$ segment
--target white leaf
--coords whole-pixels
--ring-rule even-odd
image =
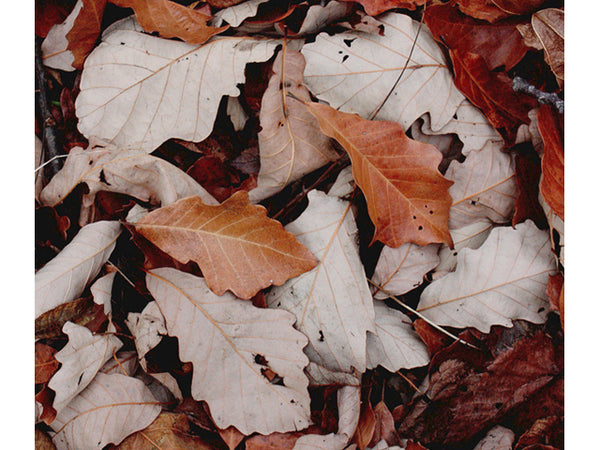
[[[166,372],[162,372],[160,373],[150,373],[149,375],[156,379],[157,381],[170,391],[174,398],[178,400],[183,400],[183,396],[176,380],[170,373]]]
[[[80,296],[86,286],[98,273],[114,249],[118,237],[121,231],[121,225],[115,221],[101,221],[87,225],[81,229],[73,239],[60,253],[37,272],[35,276],[35,318],[59,305],[73,300]]]
[[[486,218],[496,223],[505,223],[511,220],[518,191],[516,182],[514,161],[510,154],[500,151],[500,144],[488,143],[482,150],[471,152],[462,164],[453,160],[444,176],[453,181],[453,185],[449,188],[449,192],[453,199],[453,203],[450,209],[449,228],[454,229],[460,228]]]
[[[92,294],[94,302],[95,303],[104,307],[104,312],[107,316],[111,312],[112,308],[111,304],[112,288],[116,272],[113,272],[108,274],[101,277],[97,280],[91,285],[90,290]]]
[[[126,222],[132,223],[136,223],[146,215],[148,214],[149,210],[137,204],[135,204],[128,213],[126,217]]]
[[[44,205],[55,205],[63,201],[70,192],[80,183],[85,183],[90,191],[82,197],[82,217],[86,216],[94,203],[95,196],[100,190],[130,195],[142,201],[164,206],[182,198],[193,195],[199,195],[204,203],[214,205],[219,204],[208,192],[192,178],[177,167],[162,159],[136,150],[122,150],[112,147],[91,147],[87,150],[77,147],[71,150],[64,165],[42,192],[41,197]]]
[[[123,148],[139,149],[149,153],[169,138],[179,138],[187,141],[198,142],[208,137],[213,127],[221,97],[227,95],[235,97],[241,94],[236,84],[245,82],[244,70],[246,63],[267,61],[276,47],[277,41],[233,37],[213,39],[200,46],[155,37],[134,31],[117,29],[104,35],[101,44],[86,58],[80,85],[81,91],[75,103],[79,129],[86,137],[95,136]]]
[[[258,8],[261,3],[264,3],[269,0],[248,0],[236,5],[222,9],[216,13],[210,22],[210,25],[214,27],[219,27],[226,23],[230,24],[233,27],[238,27],[244,20],[257,14]]]
[[[308,376],[309,380],[311,386],[336,384],[339,385],[355,385],[359,382],[360,374],[356,373],[350,373],[337,371],[328,369],[322,365],[311,361],[305,371]]]
[[[302,370],[309,363],[302,351],[307,338],[293,328],[294,317],[285,311],[260,309],[227,293],[222,296],[215,295],[201,278],[169,268],[152,270],[146,277],[147,287],[157,302],[166,320],[169,335],[179,337],[180,360],[191,361],[194,367],[192,382],[192,396],[197,400],[203,400],[208,403],[214,423],[222,430],[232,425],[245,435],[258,431],[262,434],[269,434],[275,431],[282,432],[307,428],[310,419],[309,398],[307,389],[308,381]],[[281,378],[282,385],[271,383],[265,374],[267,368]]]
[[[376,316],[376,333],[368,333],[367,340],[367,368],[373,369],[380,365],[391,372],[395,372],[402,368],[412,368],[426,365],[429,361],[429,353],[427,347],[420,339],[412,327],[410,319],[401,312],[387,306],[383,302],[377,301],[374,305]]]
[[[472,326],[487,334],[492,325],[512,326],[512,320],[521,319],[536,323],[543,323],[550,308],[545,291],[549,276],[556,272],[547,232],[539,230],[530,219],[513,227],[498,227],[493,229],[485,242],[479,249],[473,250],[466,248],[459,252],[456,270],[434,282],[425,289],[421,296],[418,309],[424,316],[438,324],[460,328]]]
[[[41,45],[43,60],[44,65],[52,68],[70,72],[76,69],[71,65],[74,61],[74,56],[71,50],[68,50],[69,43],[67,35],[73,27],[74,23],[83,7],[83,0],[78,0],[72,10],[63,23],[53,25]]]
[[[404,448],[403,447],[395,446],[389,446],[386,441],[382,439],[382,440],[377,443],[374,447],[367,447],[367,450],[404,450]]]
[[[310,271],[288,281],[283,286],[275,287],[266,295],[267,306],[274,308],[282,308],[294,313],[297,318],[296,327],[309,337],[309,345],[305,350],[311,361],[331,371],[354,374],[354,369],[361,373],[366,370],[366,330],[375,331],[373,303],[362,264],[358,252],[356,225],[350,211],[350,203],[327,195],[319,191],[314,190],[308,193],[309,205],[299,218],[285,227],[289,231],[319,259],[319,264]],[[326,384],[327,380],[321,380],[322,384]]]
[[[433,279],[437,279],[449,272],[454,271],[457,263],[457,256],[459,251],[464,248],[478,249],[486,239],[494,225],[487,220],[482,220],[458,229],[450,230],[450,232],[454,245],[453,251],[445,244],[441,247],[438,254],[440,261],[433,274]]]
[[[346,436],[349,441],[354,434],[359,421],[360,409],[360,382],[352,386],[342,386],[337,392],[338,426],[337,434]]]
[[[103,373],[98,373],[95,378],[86,389],[82,392],[61,412],[57,416],[51,426],[57,434],[52,439],[58,450],[74,450],[101,449],[110,443],[118,444],[129,435],[150,425],[161,411],[161,407],[155,400],[150,392],[140,380],[119,374],[107,375]]]
[[[515,435],[513,431],[507,428],[497,425],[487,432],[486,436],[475,446],[473,450],[510,450],[514,447],[512,445],[515,438]]]
[[[332,36],[322,33],[318,35],[315,42],[304,46],[302,52],[306,59],[305,84],[319,99],[327,101],[331,106],[342,111],[356,113],[365,118],[370,118],[383,105],[374,118],[399,122],[405,130],[418,118],[427,112],[431,114],[433,130],[438,130],[450,120],[464,97],[454,86],[452,73],[446,65],[443,54],[426,27],[422,26],[417,43],[405,71],[396,87],[393,86],[404,68],[420,24],[404,14],[389,13],[378,18],[385,26],[385,36],[356,32],[339,33]]]
[[[116,373],[128,376],[133,376],[138,366],[137,363],[137,353],[134,351],[122,351],[116,353],[116,358],[111,355],[111,359],[108,360],[100,370],[101,373],[110,374]]]
[[[347,436],[331,433],[327,435],[321,435],[311,434],[302,436],[296,440],[293,450],[342,450],[346,447],[347,441]]]
[[[260,154],[260,170],[257,181],[257,187],[249,193],[251,202],[257,202],[278,192],[285,186],[338,157],[330,142],[330,138],[321,132],[316,119],[301,102],[310,100],[310,94],[302,84],[302,76],[305,64],[302,55],[298,52],[287,50],[278,54],[273,65],[273,73],[263,96],[259,118],[262,130],[258,134]],[[288,92],[296,96],[301,101],[288,96]]]
[[[407,243],[395,248],[384,246],[381,253],[372,278],[375,284],[379,285],[392,295],[401,295],[414,289],[422,284],[425,275],[439,264],[440,260],[437,253],[440,245],[434,244],[430,244],[426,246],[420,246],[411,243]],[[384,299],[390,296],[386,292],[376,290],[373,298],[380,299]]]
[[[451,151],[456,138],[451,134],[429,134],[424,131],[429,131],[429,115],[427,113],[411,125],[411,135],[413,139],[422,142],[433,145],[443,154],[445,159],[451,156]]]
[[[84,327],[67,321],[63,327],[63,332],[69,336],[69,342],[55,356],[56,360],[61,363],[61,367],[51,378],[48,385],[56,394],[53,403],[54,408],[59,414],[77,394],[84,390],[103,366],[112,356],[114,351],[118,350],[122,345],[121,341],[113,335],[93,335],[91,331]]]
[[[227,102],[227,115],[229,116],[235,131],[241,131],[244,127],[248,119],[248,116],[241,105],[238,97],[228,97]]]
[[[308,34],[312,34],[317,32],[329,24],[338,20],[350,13],[354,7],[350,3],[331,0],[324,7],[319,4],[310,6],[306,13],[305,17],[299,30],[295,36],[303,36]]]
[[[145,371],[144,358],[147,352],[159,344],[163,336],[167,334],[167,329],[165,324],[165,320],[156,301],[149,302],[141,313],[136,313],[130,312],[125,322],[134,337],[135,344],[140,362]]]
[[[352,168],[353,167],[349,166],[340,171],[334,183],[328,191],[328,195],[341,198],[351,194],[353,192],[355,185],[354,179],[352,173]]]

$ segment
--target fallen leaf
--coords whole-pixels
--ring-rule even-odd
[[[286,226],[286,230],[296,235],[299,241],[315,254],[319,262],[312,270],[288,281],[282,286],[271,289],[266,295],[267,305],[271,308],[282,308],[294,314],[297,319],[295,326],[309,338],[309,345],[305,350],[310,360],[330,371],[354,374],[354,370],[364,372],[366,368],[366,349],[367,330],[375,331],[373,303],[356,244],[357,229],[350,210],[350,203],[327,195],[314,189],[308,193],[309,205],[299,218]],[[320,378],[309,366],[309,374],[322,384],[329,384],[333,380]]]
[[[518,21],[503,21],[491,24],[486,24],[460,13],[453,4],[448,3],[440,5],[433,5],[427,8],[424,13],[424,21],[434,37],[441,43],[451,49],[461,49],[480,55],[485,61],[489,69],[493,70],[502,67],[506,70],[510,70],[522,60],[528,50],[527,46],[523,42],[522,37],[517,28]]]
[[[161,407],[154,399],[149,391],[140,380],[118,374],[107,375],[99,372],[89,386],[70,402],[68,407],[58,414],[52,426],[55,433],[53,440],[58,449],[91,448],[102,448],[110,443],[118,444],[129,435],[148,426],[160,413]]]
[[[415,10],[416,8],[425,4],[428,0],[343,0],[346,1],[358,2],[363,6],[367,14],[371,16],[375,16],[396,8],[403,8],[411,10]]]
[[[204,140],[211,133],[221,97],[225,95],[237,97],[240,92],[236,84],[244,82],[244,68],[246,63],[264,61],[270,58],[277,44],[275,41],[232,37],[213,40],[200,46],[153,37],[130,29],[122,29],[118,26],[103,34],[102,43],[87,57],[81,80],[81,91],[76,100],[76,109],[79,129],[86,137],[95,136],[122,148],[140,149],[149,153],[170,137],[196,142]]]
[[[298,52],[284,49],[277,56],[273,65],[273,74],[270,78],[268,87],[263,95],[259,119],[262,130],[258,133],[260,156],[260,170],[257,181],[257,187],[249,193],[252,202],[257,202],[280,191],[283,187],[331,161],[335,160],[338,156],[331,146],[330,139],[320,131],[317,121],[310,113],[302,102],[310,101],[310,95],[306,87],[302,85],[302,76],[305,64],[302,54]]]
[[[389,297],[388,293],[392,295],[401,295],[414,289],[422,284],[425,275],[439,264],[440,260],[438,256],[438,251],[439,245],[431,244],[423,247],[410,243],[406,243],[397,248],[384,246],[377,262],[372,278],[374,283],[384,288],[386,292],[376,290],[374,296],[377,299],[384,299]]]
[[[87,328],[68,322],[63,326],[63,331],[69,338],[68,343],[55,356],[56,360],[62,365],[49,382],[48,386],[56,393],[53,406],[59,415],[75,397],[85,389],[92,381],[100,369],[123,344],[115,335],[93,335]]]
[[[313,425],[311,427],[301,432],[273,433],[265,436],[265,435],[256,434],[247,438],[244,442],[245,448],[247,450],[292,450],[297,440],[311,431],[319,431]]]
[[[295,318],[288,312],[255,308],[248,302],[241,301],[229,293],[219,297],[210,291],[203,279],[172,269],[155,269],[147,274],[146,282],[149,290],[157,302],[166,320],[169,335],[179,337],[180,360],[193,362],[192,397],[208,402],[214,423],[222,429],[232,425],[246,435],[257,431],[264,435],[276,431],[286,431],[305,428],[309,425],[309,397],[307,389],[308,381],[302,372],[308,361],[302,350],[306,343],[306,338],[292,327]],[[268,369],[272,370],[281,381],[281,385],[268,381],[263,372]],[[189,333],[190,328],[198,331],[193,334]]]
[[[56,371],[58,369],[59,363],[55,358],[56,350],[50,346],[37,342],[35,344],[35,384],[45,383],[49,381],[52,376]]]
[[[406,131],[414,121],[425,113],[430,113],[433,130],[439,129],[451,119],[464,97],[454,87],[452,77],[440,48],[425,27],[420,30],[417,43],[407,64],[407,58],[419,29],[419,23],[402,14],[389,13],[377,19],[385,25],[385,36],[356,32],[345,32],[330,36],[325,33],[319,34],[314,43],[304,45],[302,52],[306,60],[304,81],[310,91],[320,99],[328,102],[332,107],[345,112],[357,113],[362,117],[399,122]],[[406,69],[399,83],[395,84],[406,65]]]
[[[145,355],[161,341],[163,336],[167,334],[167,329],[165,324],[165,320],[157,304],[154,300],[148,304],[141,313],[130,312],[125,322],[132,334],[140,363],[146,371]]]
[[[180,414],[164,411],[163,410],[148,427],[129,436],[116,448],[119,450],[138,450],[169,449],[208,450],[214,448],[207,443],[203,442],[201,438],[193,435],[190,431],[190,425],[188,420],[184,414]]]
[[[453,64],[455,75],[454,82],[457,88],[476,106],[481,109],[494,128],[496,128],[509,147],[515,142],[517,128],[523,123],[529,124],[528,111],[536,106],[536,100],[526,95],[513,91],[511,80],[503,73],[492,72],[481,55],[464,50],[449,50]]]
[[[527,432],[521,435],[515,446],[515,450],[549,450],[553,449],[564,448],[564,424],[563,418],[555,416],[551,416],[543,419],[538,419]]]
[[[85,150],[77,146],[70,152],[64,165],[42,192],[41,198],[44,205],[58,205],[81,183],[85,183],[90,191],[83,196],[81,204],[82,211],[79,217],[87,217],[96,195],[100,190],[130,195],[142,201],[164,206],[182,198],[194,195],[200,196],[206,204],[219,204],[209,193],[192,178],[180,169],[160,158],[135,150],[122,150],[112,147],[91,147]]]
[[[245,111],[239,100],[239,97],[227,97],[227,114],[229,117],[235,131],[238,132],[244,129],[246,123],[249,117]]]
[[[241,3],[228,7],[217,12],[211,20],[211,24],[214,26],[220,26],[225,22],[229,24],[233,27],[239,27],[245,19],[256,16],[259,5],[269,0],[248,0]]]
[[[338,427],[337,434],[340,435],[345,435],[348,441],[349,441],[354,434],[359,421],[360,411],[360,401],[361,389],[360,385],[346,385],[339,388],[337,392]]]
[[[112,272],[99,278],[91,285],[90,290],[95,304],[102,306],[105,314],[108,315],[112,309],[111,303],[113,282],[117,272]]]
[[[532,146],[521,146],[515,157],[515,172],[518,191],[518,195],[515,202],[515,211],[512,220],[513,226],[527,219],[533,220],[540,229],[547,226],[545,215],[543,209],[538,201],[539,193],[539,185],[541,174],[541,160]]]
[[[374,369],[379,365],[391,372],[395,372],[403,368],[412,368],[426,365],[429,361],[429,356],[426,345],[420,340],[417,334],[412,328],[410,319],[399,311],[389,307],[380,301],[374,301],[376,332],[367,334],[367,368]]]
[[[203,156],[196,160],[186,173],[195,180],[213,196],[217,201],[222,202],[239,189],[240,177],[238,173],[218,158],[211,156]]]
[[[360,414],[359,420],[353,440],[357,445],[360,450],[364,450],[368,445],[372,438],[376,427],[376,418],[370,403],[368,399],[363,404]]]
[[[452,183],[440,174],[437,168],[443,156],[435,147],[408,138],[398,123],[365,120],[356,115],[337,111],[329,106],[315,103],[307,103],[308,108],[317,119],[323,132],[337,140],[351,156],[354,179],[365,195],[370,217],[376,228],[374,238],[391,247],[397,247],[409,241],[422,246],[432,243],[452,243],[448,228],[448,215],[451,199],[448,189]]]
[[[543,323],[547,315],[549,307],[545,289],[549,276],[555,272],[555,265],[551,251],[549,237],[546,232],[538,229],[529,220],[513,228],[507,227],[498,227],[493,229],[484,244],[478,250],[464,249],[459,252],[456,271],[449,274],[435,281],[424,290],[419,301],[418,311],[437,324],[460,328],[470,326],[487,333],[491,326],[495,324],[511,327],[513,319],[523,319],[535,323]]]
[[[39,317],[43,313],[52,309],[57,306],[75,299],[79,296],[90,281],[95,278],[115,247],[117,238],[122,230],[118,222],[102,221],[87,225],[81,229],[73,239],[59,254],[36,273],[35,278],[35,318]]]
[[[35,35],[39,37],[45,38],[53,25],[63,22],[69,13],[69,6],[72,6],[72,2],[65,2],[61,0],[44,0],[35,2]]]
[[[316,33],[327,26],[345,17],[352,11],[353,6],[343,1],[330,0],[327,4],[323,5],[319,4],[311,5],[306,12],[299,28],[293,27],[283,22],[275,23],[275,29],[282,34],[287,34],[294,37],[304,36]]]
[[[517,196],[517,186],[515,178],[515,166],[511,154],[502,152],[499,146],[489,142],[482,150],[470,153],[462,164],[454,160],[444,175],[455,183],[448,189],[453,201],[449,215],[449,229],[458,229],[482,220],[487,219],[496,223],[508,223],[512,218]]]
[[[557,274],[550,276],[547,287],[545,292],[549,299],[550,305],[552,310],[559,312],[560,316],[561,324],[564,330],[564,316],[565,312],[564,307],[564,277],[561,273],[557,273]]]
[[[110,375],[111,374],[116,373],[128,376],[133,376],[138,367],[137,362],[137,353],[134,351],[120,351],[115,354],[101,367],[100,372]]]
[[[223,430],[219,429],[218,431],[220,436],[223,440],[230,450],[234,450],[246,436],[240,433],[235,427],[231,426]]]
[[[475,446],[473,450],[512,450],[512,446],[515,436],[514,432],[507,428],[497,425],[487,432],[484,438]]]
[[[205,205],[199,197],[188,197],[177,202],[149,213],[134,225],[137,232],[182,263],[193,261],[198,264],[211,290],[220,295],[228,289],[241,298],[249,299],[262,289],[271,285],[281,285],[288,279],[300,275],[318,264],[316,258],[290,233],[285,231],[280,223],[267,217],[264,207],[249,204],[247,192],[242,191],[236,193],[219,206]]]
[[[230,7],[234,5],[238,4],[244,1],[245,0],[207,0],[207,3],[212,6],[218,8],[223,8]]]
[[[52,423],[55,419],[56,415],[56,411],[52,407],[52,403],[54,399],[54,393],[47,385],[43,385],[42,389],[35,395],[36,413],[36,422],[41,421],[48,425]]]
[[[523,15],[531,13],[537,10],[547,0],[529,0],[525,1],[505,0],[456,0],[458,7],[463,13],[478,19],[482,19],[489,22],[493,22],[516,15]]]
[[[95,45],[101,29],[102,18],[107,0],[78,0],[73,9],[64,22],[51,28],[41,46],[44,65],[66,71],[72,71],[81,69],[86,58]]]
[[[453,342],[453,339],[432,326],[422,319],[418,318],[413,322],[413,326],[420,339],[425,343],[428,349],[429,353],[433,357],[436,353],[449,345]]]
[[[551,209],[564,221],[564,150],[563,145],[564,135],[562,117],[548,105],[542,105],[538,112],[538,125],[544,144],[544,152],[542,156],[542,178],[540,184],[540,192]]]
[[[552,250],[556,258],[557,264],[564,266],[565,263],[564,258],[564,244],[565,240],[564,231],[564,222],[552,209],[545,201],[543,195],[540,194],[538,200],[543,209],[547,219],[549,227],[549,234],[552,245]]]
[[[48,434],[42,431],[35,427],[35,450],[56,450],[56,448],[52,442],[52,441]]]
[[[325,435],[317,435],[315,434],[305,435],[296,440],[293,450],[342,450],[346,448],[347,438],[345,435],[340,435],[333,433]]]
[[[68,321],[85,326],[94,314],[94,310],[93,301],[88,297],[83,297],[75,300],[60,304],[54,308],[39,315],[35,320],[35,339],[55,338],[61,336],[63,325]]]
[[[564,82],[564,11],[556,8],[547,8],[534,13],[531,18],[531,25],[535,33],[539,39],[544,49],[544,58],[554,73],[561,88]]]
[[[214,28],[206,24],[211,17],[199,11],[169,0],[109,0],[119,7],[133,9],[138,22],[146,32],[151,33],[157,32],[162,38],[178,38],[188,43],[198,45],[203,43],[216,34],[223,32],[229,27]]]
[[[371,441],[369,445],[373,446],[377,445],[380,441],[384,440],[387,447],[382,448],[389,448],[390,445],[394,445],[399,443],[399,437],[395,430],[394,418],[383,400],[381,400],[373,409],[375,420],[375,427]]]

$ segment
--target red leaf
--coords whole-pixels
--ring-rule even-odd
[[[489,22],[494,22],[515,15],[521,15],[528,14],[537,10],[546,0],[455,0],[462,12],[475,18],[485,20]]]
[[[240,178],[236,171],[225,165],[219,158],[207,156],[199,158],[188,170],[187,174],[193,178],[221,203],[239,189],[234,188],[233,185],[239,185]]]
[[[451,344],[454,341],[448,336],[430,325],[422,319],[416,319],[413,323],[413,327],[423,342],[426,344],[431,355],[435,355],[440,350]]]
[[[363,7],[366,13],[371,16],[375,16],[392,9],[397,8],[403,8],[411,10],[415,10],[416,8],[425,4],[428,0],[342,0],[345,1],[351,1],[360,3]]]
[[[560,272],[550,277],[548,283],[546,290],[550,303],[552,309],[559,312],[562,326],[564,330],[564,277]]]
[[[542,157],[542,178],[540,190],[544,199],[555,213],[564,221],[564,178],[563,119],[550,105],[542,105],[538,112],[538,127],[544,143],[544,153]]]
[[[69,9],[72,8],[74,2],[62,0],[37,0],[35,3],[35,34],[38,36],[43,38],[47,36],[48,32],[53,25],[62,23],[69,13]]]
[[[369,446],[372,447],[378,444],[381,440],[385,440],[387,444],[391,446],[399,444],[399,437],[395,430],[394,417],[382,399],[375,407],[373,411],[375,418],[375,428]]]
[[[556,449],[564,447],[564,441],[563,420],[561,417],[551,416],[536,421],[529,430],[520,437],[514,448],[516,450],[537,450]]]

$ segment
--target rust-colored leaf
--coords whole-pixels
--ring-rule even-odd
[[[533,220],[540,229],[547,227],[547,221],[543,209],[538,201],[539,193],[539,182],[541,174],[541,162],[539,157],[531,145],[526,144],[521,146],[515,158],[515,168],[516,182],[518,189],[518,195],[515,202],[515,209],[512,221],[513,227],[519,223],[523,222],[527,219]]]
[[[446,347],[453,342],[451,338],[445,334],[431,326],[424,320],[419,318],[414,321],[413,324],[414,329],[421,339],[426,344],[431,355],[435,355],[440,350]]]
[[[424,17],[425,23],[435,38],[451,49],[461,49],[480,55],[491,70],[504,66],[505,70],[511,69],[524,57],[528,49],[523,42],[523,38],[517,29],[517,21],[511,20],[490,24],[461,14],[451,3],[440,5],[434,5],[427,8]]]
[[[232,193],[237,191],[241,182],[239,174],[233,169],[222,162],[219,158],[212,156],[205,156],[199,158],[186,172],[220,202],[231,196]]]
[[[47,383],[57,369],[59,364],[54,357],[56,350],[50,346],[37,342],[35,344],[35,384]]]
[[[524,15],[535,11],[548,0],[455,0],[459,8],[463,13],[478,19],[482,19],[489,22],[493,22],[516,15]]]
[[[218,432],[220,436],[223,440],[230,450],[234,450],[238,445],[246,436],[243,434],[234,427],[230,426],[225,429],[219,429]]]
[[[397,8],[403,8],[415,11],[416,8],[425,4],[428,0],[342,0],[345,1],[351,1],[360,3],[363,7],[368,15],[375,16],[383,13],[389,10]]]
[[[514,448],[516,450],[546,450],[564,448],[564,425],[562,417],[554,416],[550,416],[545,418],[537,420],[527,432],[520,437]]]
[[[553,211],[564,221],[564,154],[563,141],[564,137],[562,117],[549,105],[542,105],[538,112],[538,127],[544,143],[544,152],[542,158],[542,178],[540,186],[540,190],[544,199]]]
[[[375,429],[369,446],[372,447],[376,445],[382,440],[385,440],[387,444],[391,446],[399,444],[399,437],[395,430],[395,426],[393,417],[391,413],[383,400],[382,400],[372,409],[375,417]]]
[[[359,418],[358,425],[357,425],[353,440],[357,445],[360,450],[364,450],[370,443],[374,434],[376,425],[376,417],[374,412],[368,399],[367,399],[363,405]]]
[[[292,450],[297,440],[302,436],[309,434],[320,434],[324,432],[318,426],[312,426],[304,430],[284,433],[275,432],[268,435],[255,434],[244,442],[246,450]]]
[[[560,273],[550,276],[546,290],[550,303],[552,309],[559,312],[560,316],[561,324],[564,330],[564,276]]]
[[[482,56],[462,49],[450,50],[455,72],[455,86],[476,106],[482,110],[490,122],[499,132],[510,147],[514,142],[519,125],[529,123],[528,111],[537,105],[533,98],[513,91],[511,80],[503,73],[496,73],[491,71]]]
[[[224,8],[232,6],[240,3],[245,0],[207,0],[207,3],[212,6],[218,8]]]
[[[317,119],[322,131],[339,142],[350,155],[354,179],[366,196],[369,215],[376,228],[374,238],[391,247],[397,247],[409,241],[423,246],[432,243],[445,243],[452,247],[452,241],[448,228],[449,210],[452,200],[448,190],[452,183],[441,175],[437,168],[443,156],[434,146],[415,141],[407,137],[400,124],[394,122],[365,120],[355,114],[343,113],[323,104],[307,103],[308,108]]]
[[[146,32],[158,32],[161,37],[168,38],[178,38],[195,45],[202,44],[212,36],[221,32],[228,28],[227,26],[218,28],[208,26],[207,22],[211,17],[201,12],[168,0],[109,0],[120,7],[133,9],[139,23]]]
[[[41,405],[42,410],[39,419],[48,425],[52,423],[55,419],[57,414],[52,405],[54,400],[55,394],[47,385],[44,385],[42,389],[35,395],[35,401]]]
[[[60,23],[69,15],[69,6],[72,6],[72,2],[63,0],[37,0],[35,3],[35,35],[41,37],[45,37],[53,25]]]
[[[198,196],[187,197],[150,213],[134,225],[136,231],[174,258],[183,263],[193,261],[198,264],[210,289],[221,296],[228,289],[241,298],[249,299],[260,290],[271,285],[282,285],[287,279],[300,275],[316,266],[317,260],[292,234],[284,230],[280,223],[267,217],[264,207],[249,204],[247,191],[236,193],[221,205],[213,206],[204,204]]]

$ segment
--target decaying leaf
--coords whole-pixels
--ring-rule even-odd
[[[544,49],[544,58],[554,73],[560,86],[564,84],[564,11],[557,8],[547,8],[534,13],[531,18],[531,31],[533,35],[537,39],[537,43],[531,43],[537,48],[538,46]]]
[[[52,439],[59,450],[93,448],[100,449],[110,443],[118,444],[129,435],[148,426],[159,415],[161,408],[143,382],[137,379],[118,374],[107,375],[99,372],[89,386],[69,403],[69,407],[62,410],[51,425],[56,433]]]
[[[289,50],[282,50],[273,63],[273,73],[262,99],[259,119],[262,128],[258,135],[260,154],[260,170],[257,181],[257,187],[249,193],[252,202],[261,200],[280,191],[287,184],[337,158],[337,153],[333,150],[329,138],[320,131],[316,120],[301,101],[310,101],[310,94],[302,84],[302,78],[305,62],[301,53]],[[296,99],[287,95],[292,94]]]
[[[367,368],[373,369],[380,365],[391,372],[395,372],[402,368],[412,368],[426,365],[429,361],[429,356],[426,345],[420,340],[418,335],[412,328],[410,319],[400,311],[387,306],[382,302],[374,301],[376,332],[367,334]]]
[[[458,7],[463,13],[478,19],[482,19],[489,22],[493,22],[516,15],[524,15],[535,11],[547,0],[529,0],[525,1],[519,0],[457,0]]]
[[[442,52],[427,30],[423,27],[419,33],[418,41],[408,62],[408,57],[420,24],[406,15],[390,13],[378,18],[385,25],[385,36],[354,32],[339,33],[331,36],[325,33],[318,35],[315,42],[304,46],[302,52],[306,60],[304,80],[310,91],[320,99],[326,101],[334,108],[347,112],[357,113],[362,117],[399,122],[406,131],[417,118],[428,112],[431,117],[432,129],[437,130],[445,125],[451,119],[463,97],[454,86],[451,73],[446,65]],[[394,86],[403,69],[403,74],[398,84]]]
[[[246,435],[257,431],[265,435],[275,431],[286,431],[306,428],[309,424],[309,397],[307,389],[308,381],[302,370],[308,361],[302,350],[306,343],[306,338],[292,327],[295,317],[284,311],[260,309],[227,293],[219,297],[210,290],[203,279],[174,269],[166,268],[154,270],[148,273],[146,282],[149,290],[157,302],[166,320],[169,335],[178,337],[180,358],[184,362],[191,361],[194,366],[192,385],[192,394],[195,399],[206,401],[210,407],[211,415],[216,425],[222,429],[232,425]],[[274,373],[281,383],[276,383],[266,375],[267,371]]]
[[[198,196],[188,197],[177,202],[149,213],[134,225],[137,232],[183,264],[192,260],[199,265],[210,288],[220,296],[228,289],[241,298],[249,299],[262,289],[271,285],[280,285],[290,278],[297,276],[314,267],[317,261],[313,255],[276,221],[268,218],[263,207],[249,204],[247,192],[241,190],[217,207],[204,204]]]
[[[517,196],[517,190],[514,161],[509,153],[502,152],[497,144],[488,143],[482,150],[470,153],[462,164],[454,160],[450,165],[445,176],[454,182],[449,191],[453,201],[449,216],[449,229],[458,229],[484,219],[497,223],[506,223],[511,221]]]
[[[56,393],[53,406],[59,415],[70,402],[74,398],[88,386],[92,381],[100,369],[123,344],[115,335],[93,335],[87,328],[68,322],[63,326],[63,332],[69,336],[69,342],[55,356],[56,360],[61,363],[61,367],[50,380],[48,386]]]
[[[338,141],[350,155],[354,179],[365,195],[370,217],[376,228],[374,238],[391,247],[397,247],[409,241],[422,246],[432,243],[452,244],[448,228],[448,211],[452,200],[448,192],[451,182],[443,177],[437,169],[443,155],[434,147],[408,138],[399,124],[393,122],[373,121],[366,120],[356,115],[340,112],[327,105],[308,103],[308,108],[318,120],[321,130]]]
[[[117,26],[103,35],[103,41],[86,59],[80,86],[81,91],[75,102],[79,129],[86,137],[95,136],[121,148],[140,149],[149,153],[166,140],[175,137],[194,142],[201,141],[210,135],[222,95],[236,96],[240,94],[237,84],[244,82],[244,68],[247,62],[265,61],[270,58],[277,44],[275,41],[232,37],[213,40],[200,46],[153,37],[130,29],[121,29]]]
[[[36,273],[35,278],[36,295],[35,300],[35,316],[37,317],[59,305],[75,299],[81,294],[88,283],[97,275],[115,247],[117,238],[122,230],[119,222],[107,221],[102,221],[87,225],[81,229],[73,239],[59,254]]]
[[[88,297],[84,297],[65,303],[63,303],[50,310],[43,313],[35,319],[35,339],[55,338],[62,334],[63,325],[68,321],[85,326],[94,314],[94,310],[93,301]]]
[[[540,230],[530,220],[512,227],[498,227],[493,229],[485,242],[479,249],[473,250],[466,248],[459,252],[456,271],[436,280],[423,291],[419,302],[418,311],[437,324],[460,328],[470,326],[485,332],[489,331],[491,325],[498,324],[510,327],[513,319],[524,319],[534,323],[543,323],[550,308],[545,291],[549,276],[556,271],[548,234]]]
[[[538,115],[538,125],[544,144],[544,152],[542,156],[542,178],[540,184],[540,192],[543,197],[552,210],[564,221],[564,166],[563,129],[561,119],[556,111],[554,111],[550,105],[542,105],[539,110]]]
[[[265,296],[268,307],[286,309],[294,314],[297,319],[295,326],[309,338],[309,345],[305,350],[310,360],[330,371],[353,374],[354,369],[362,373],[366,368],[366,330],[375,331],[373,303],[362,264],[359,257],[356,241],[357,229],[350,210],[350,203],[327,195],[319,191],[314,190],[308,193],[309,205],[298,219],[286,226],[286,230],[296,235],[299,241],[315,254],[319,261],[318,265],[310,271],[290,280],[282,286],[271,289]],[[332,380],[320,379],[320,384],[330,384]],[[314,380],[321,378],[314,372],[310,372]]]
[[[384,299],[388,297],[387,291],[392,295],[401,295],[412,290],[420,285],[423,281],[425,275],[439,264],[440,260],[438,256],[438,251],[439,245],[432,244],[422,247],[411,243],[407,243],[395,248],[384,246],[381,253],[374,272],[372,279],[374,283],[384,288],[386,292],[376,291],[373,298],[380,299]]]

